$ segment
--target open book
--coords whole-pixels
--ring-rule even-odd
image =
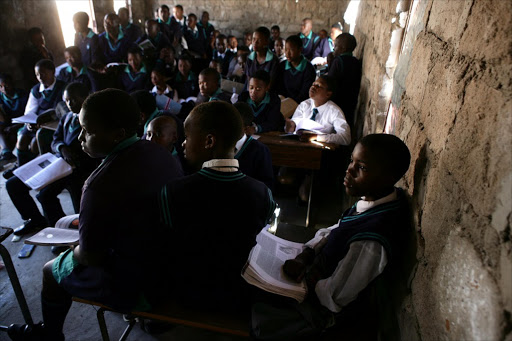
[[[29,187],[35,190],[39,190],[53,182],[71,174],[73,170],[71,166],[65,160],[50,153],[46,153],[37,157],[24,165],[16,169],[13,173]]]
[[[29,114],[22,115],[18,117],[12,119],[12,122],[15,123],[21,123],[36,124],[37,122],[38,115],[37,115],[34,113],[27,113]]]
[[[269,227],[268,224],[256,237],[257,244],[251,251],[247,263],[242,271],[242,276],[248,283],[266,291],[276,294],[293,298],[299,302],[303,301],[307,293],[307,287],[305,282],[297,283],[287,278],[282,269],[284,262],[288,259],[294,258],[304,250],[304,244],[288,241],[274,235],[267,231]]]
[[[182,104],[180,103],[185,103],[191,101],[193,101],[195,103],[197,101],[197,97],[191,96],[185,99],[180,99],[179,98],[178,103]]]

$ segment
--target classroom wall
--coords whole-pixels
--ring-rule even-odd
[[[388,104],[383,84],[391,71],[393,89],[390,96],[395,110],[395,118],[389,130],[404,140],[410,148],[412,156],[411,167],[402,183],[412,198],[413,219],[417,235],[417,267],[411,276],[410,291],[398,313],[403,340],[512,340],[512,236],[510,227],[512,214],[512,133],[512,64],[511,60],[512,32],[512,1],[459,1],[433,0],[417,1],[416,15],[409,17],[410,24],[403,52],[395,67],[388,56],[393,44],[393,34],[399,27],[400,14],[410,3],[402,1],[362,1],[355,34],[359,44],[355,54],[363,60],[363,77],[358,111],[363,133],[383,132]]]

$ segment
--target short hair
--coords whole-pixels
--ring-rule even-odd
[[[12,84],[14,83],[14,80],[11,74],[5,73],[0,73],[0,81],[8,82]]]
[[[163,10],[166,9],[168,10],[166,11],[169,11],[169,7],[166,5],[164,4],[159,7],[159,8]]]
[[[190,115],[194,115],[195,123],[196,127],[204,134],[211,134],[215,135],[220,144],[226,147],[234,147],[236,143],[240,138],[242,134],[242,120],[238,111],[232,104],[222,101],[213,101],[211,102],[203,103],[195,107],[192,111]]]
[[[406,173],[409,167],[411,156],[408,148],[403,141],[396,136],[382,133],[383,134],[370,134],[365,136],[358,142],[373,156],[377,158],[378,162],[390,171],[396,182]]]
[[[273,25],[271,28],[271,30],[275,30],[280,31],[280,27],[277,25]]]
[[[177,8],[181,9],[183,12],[183,6],[179,4],[174,6],[176,8]]]
[[[302,20],[303,21],[307,23],[311,23],[312,25],[313,22],[311,18],[307,17]]]
[[[303,48],[303,44],[302,40],[299,35],[291,35],[293,36],[289,36],[286,40],[286,43],[289,43],[300,49]]]
[[[73,83],[69,83],[65,88],[64,91],[67,91],[69,95],[74,96],[78,96],[79,98],[86,99],[89,94],[89,90],[87,86],[85,84],[77,82],[71,82]]]
[[[195,13],[190,13],[188,16],[189,18],[192,17],[196,19],[197,21],[197,15],[193,14]]]
[[[135,91],[130,94],[131,98],[136,102],[140,111],[148,115],[152,113],[157,109],[156,100],[152,93],[149,92],[145,90],[137,90],[139,91]]]
[[[188,62],[192,65],[193,61],[192,63],[192,59],[189,55],[183,54],[178,58],[178,61],[184,61]]]
[[[120,7],[118,10],[118,14],[122,11],[126,11],[129,15],[129,11],[128,8],[124,7]]]
[[[237,50],[239,51],[243,51],[249,53],[250,51],[249,47],[244,45],[240,46],[238,46]]]
[[[111,130],[122,128],[125,130],[127,137],[136,134],[140,120],[140,111],[137,104],[130,95],[123,91],[118,89],[109,88],[91,94],[84,102],[81,109],[85,111],[92,120],[103,126],[104,129]]]
[[[39,34],[43,34],[43,32],[41,28],[37,27],[33,27],[29,29],[27,33],[29,38],[32,38],[34,35]]]
[[[338,29],[338,30],[342,31],[343,29],[340,22],[334,24],[330,27],[333,28]]]
[[[79,47],[75,46],[69,46],[64,49],[64,52],[67,52],[71,54],[76,55],[81,57],[81,51]]]
[[[267,27],[261,26],[260,26],[253,32],[257,32],[263,35],[266,39],[270,39],[271,34],[269,29]]]
[[[221,81],[221,76],[218,71],[214,68],[209,67],[204,69],[200,72],[199,76],[210,77],[210,76],[218,80],[219,86]],[[215,61],[217,60],[213,60],[211,61]]]
[[[227,39],[226,35],[222,34],[220,34],[216,37],[216,41],[217,39],[219,40],[224,39],[228,40]]]
[[[89,22],[89,15],[85,12],[76,12],[73,17],[73,21],[75,21],[82,25],[87,26]]]
[[[327,86],[327,91],[333,92],[334,93],[336,89],[336,81],[334,77],[326,74],[323,75],[318,78],[324,80]]]
[[[357,45],[357,43],[356,39],[352,34],[348,33],[342,33],[336,38],[335,43],[336,45],[341,44],[345,45],[348,51],[354,51]]]
[[[42,68],[50,71],[55,72],[55,66],[52,60],[46,59],[41,59],[36,63],[34,67]]]
[[[244,127],[251,126],[253,121],[254,121],[254,113],[252,108],[248,103],[244,102],[238,102],[234,104],[234,106],[238,111],[242,120],[243,125]]]
[[[135,44],[131,45],[133,46],[130,46],[127,52],[127,56],[129,54],[138,54],[142,56],[143,52],[141,48]]]
[[[263,81],[266,85],[270,84],[270,74],[264,70],[258,70],[249,78],[252,78],[257,79]]]

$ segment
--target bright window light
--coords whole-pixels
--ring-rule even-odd
[[[350,34],[354,34],[358,12],[360,1],[361,0],[351,0],[343,17],[345,22],[346,23],[350,25]]]
[[[73,21],[73,15],[78,12],[86,12],[89,16],[89,27],[92,27],[92,13],[90,0],[76,0],[72,1],[66,0],[55,0],[64,40],[66,47],[74,45],[74,41],[75,31]]]
[[[126,0],[114,0],[114,9],[115,13],[118,13],[119,8],[124,7],[128,7],[127,4]]]

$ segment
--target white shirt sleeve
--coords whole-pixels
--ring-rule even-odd
[[[26,106],[24,114],[26,115],[32,113],[36,113],[38,108],[38,104],[36,99],[33,95],[32,92],[30,92],[28,100]]]
[[[318,282],[315,287],[316,294],[321,304],[333,312],[339,312],[345,306],[357,298],[358,294],[375,278],[382,273],[387,263],[387,256],[384,247],[376,241],[366,240],[351,243],[350,248],[347,254],[338,264],[333,274],[329,277]]]
[[[291,119],[297,124],[300,121],[305,117],[305,112],[309,106],[306,99],[306,101],[301,102],[296,109]]]
[[[340,108],[339,112],[333,109],[329,114],[329,120],[333,127],[336,133],[322,135],[318,135],[317,141],[322,142],[332,143],[340,145],[349,145],[351,141],[351,132],[350,127],[347,122]]]

